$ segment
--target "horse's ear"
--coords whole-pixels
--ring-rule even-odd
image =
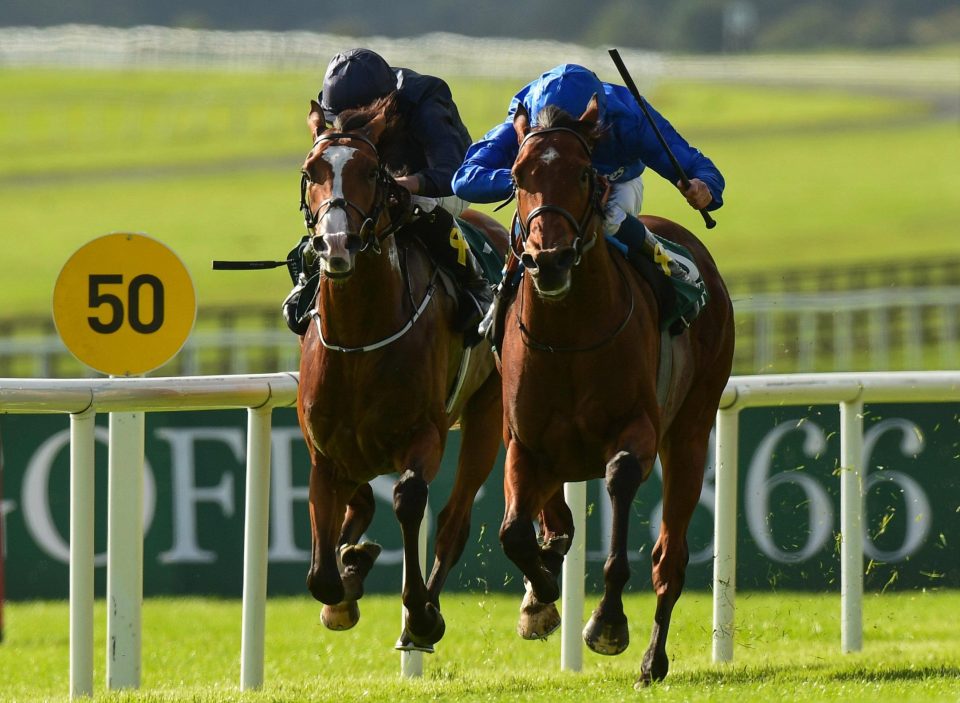
[[[585,110],[578,120],[583,123],[587,123],[591,129],[596,125],[599,120],[599,108],[598,97],[596,93],[594,93]]]
[[[314,140],[325,130],[325,119],[323,111],[320,105],[315,101],[311,99],[310,104],[311,110],[307,118],[307,124]]]
[[[519,102],[516,109],[513,122],[514,128],[518,139],[518,143],[522,142],[530,129],[529,120],[529,114],[522,102]]]

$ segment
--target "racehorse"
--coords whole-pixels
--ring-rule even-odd
[[[309,328],[302,338],[298,414],[311,459],[309,496],[312,548],[307,584],[314,597],[323,603],[322,622],[331,629],[348,629],[357,623],[364,579],[380,552],[379,545],[359,541],[373,518],[374,498],[369,482],[380,475],[397,472],[392,504],[401,529],[405,567],[402,599],[407,615],[397,649],[431,651],[444,632],[439,597],[444,581],[465,547],[474,497],[492,468],[500,443],[500,384],[488,342],[465,350],[462,335],[450,329],[457,299],[446,290],[423,245],[403,227],[410,208],[404,207],[405,195],[380,160],[381,139],[394,125],[393,103],[386,98],[370,107],[343,113],[332,129],[326,129],[320,107],[313,102],[308,120],[314,140],[302,168],[301,203],[321,275]],[[428,484],[437,475],[448,431],[459,417],[462,433],[459,462],[450,500],[438,517],[434,566],[426,584],[419,568],[418,537],[428,498]],[[507,235],[502,226],[480,213],[466,214],[473,224],[484,229],[491,242],[505,254]]]
[[[526,268],[516,296],[507,310],[501,348],[505,445],[505,513],[499,536],[506,554],[523,572],[527,589],[517,631],[529,640],[546,636],[560,624],[554,601],[559,597],[558,574],[573,536],[572,518],[562,496],[562,483],[604,478],[612,504],[612,535],[604,572],[604,594],[583,631],[584,642],[595,652],[611,655],[623,652],[630,640],[621,595],[629,576],[627,541],[629,511],[638,487],[649,477],[659,453],[663,471],[663,515],[658,539],[652,551],[652,573],[657,602],[651,641],[642,661],[638,686],[665,678],[669,664],[665,647],[672,609],[680,596],[689,555],[685,534],[700,495],[711,427],[731,368],[734,342],[733,308],[717,267],[703,244],[685,228],[659,217],[643,217],[647,228],[689,249],[706,285],[710,302],[689,328],[662,346],[658,308],[652,289],[604,238],[602,210],[604,184],[591,165],[591,150],[599,137],[596,97],[578,119],[552,107],[540,113],[535,127],[521,103],[513,121],[520,148],[512,169],[517,203],[515,253]],[[672,373],[658,399],[658,370],[667,363]],[[539,544],[533,522],[539,515],[541,533]]]

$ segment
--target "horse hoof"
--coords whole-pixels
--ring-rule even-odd
[[[644,674],[642,673],[640,677],[637,678],[633,686],[635,690],[640,691],[644,690],[652,684],[652,679],[649,674]]]
[[[560,615],[554,603],[542,603],[537,600],[532,591],[528,589],[521,604],[520,615],[517,627],[517,632],[520,637],[527,640],[545,639],[559,628],[561,621]]]
[[[439,610],[431,603],[426,603],[424,609],[425,618],[429,623],[424,633],[418,633],[413,630],[410,625],[411,619],[408,611],[404,633],[408,636],[410,641],[418,648],[423,647],[429,647],[432,652],[432,645],[438,642],[443,636],[445,632],[445,622]],[[427,650],[417,650],[420,651],[429,651]]]
[[[661,681],[666,678],[669,668],[669,659],[666,654],[665,649],[657,650],[655,645],[651,645],[645,654],[641,664],[641,676],[637,683],[642,681],[644,686],[648,686],[655,681]]]
[[[363,582],[366,576],[372,568],[382,549],[380,545],[370,542],[365,542],[359,545],[342,545],[338,555],[341,566],[341,575],[345,592],[344,600],[358,600],[363,596],[364,590]]]
[[[395,644],[395,649],[401,651],[405,651],[409,652],[413,651],[417,651],[429,654],[433,654],[435,650],[432,645],[418,645],[411,639],[407,628],[404,628],[400,637]]]
[[[360,617],[359,608],[356,601],[347,601],[334,605],[324,605],[321,611],[321,621],[327,629],[338,631],[346,630],[350,629],[356,625]]]
[[[629,634],[628,625],[626,619],[621,623],[603,623],[599,621],[595,612],[584,628],[582,634],[584,641],[589,648],[596,653],[609,656],[619,655],[626,650],[629,644]]]

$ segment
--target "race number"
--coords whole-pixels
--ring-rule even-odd
[[[189,273],[176,255],[159,241],[141,234],[116,233],[95,239],[77,250],[64,265],[55,284],[53,303],[54,322],[65,345],[80,361],[98,371],[112,375],[139,375],[163,365],[179,351],[192,329],[196,311],[195,293]]]

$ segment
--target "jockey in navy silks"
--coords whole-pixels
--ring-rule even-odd
[[[470,299],[461,301],[460,319],[453,324],[458,327],[469,327],[472,320],[484,312],[492,296],[490,287],[472,256],[466,256],[466,265],[457,261],[458,252],[449,242],[455,219],[466,208],[466,203],[453,195],[451,180],[472,140],[460,117],[448,86],[442,79],[403,68],[390,67],[382,57],[369,49],[357,48],[335,54],[327,67],[318,99],[329,127],[344,110],[365,107],[394,92],[401,125],[388,145],[378,146],[380,159],[397,184],[411,192],[411,201],[423,215],[404,225],[415,232],[439,266],[453,274]],[[283,303],[284,316],[292,331],[302,335],[310,319],[297,319],[298,301],[313,267],[303,258],[309,251],[303,242],[290,255],[300,261],[294,289]]]

